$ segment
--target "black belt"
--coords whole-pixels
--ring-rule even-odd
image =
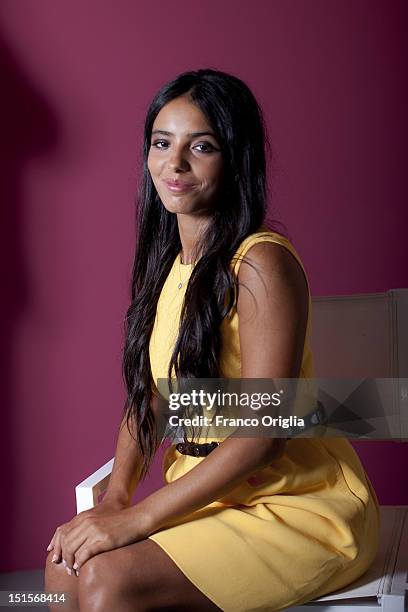
[[[317,408],[306,415],[302,417],[305,423],[304,428],[289,428],[285,429],[285,436],[288,440],[293,439],[289,436],[293,435],[295,436],[312,427],[319,425],[323,425],[327,424],[328,419],[323,405],[318,400],[317,404]],[[188,443],[190,442],[178,443],[176,446],[176,450],[182,454],[199,457],[206,456],[216,448],[220,443],[214,441],[210,443]]]
[[[210,443],[178,443],[176,446],[176,450],[182,454],[194,456],[199,457],[206,456],[216,448],[220,444],[214,441]]]
[[[288,439],[293,439],[289,436],[297,437],[296,436],[313,427],[320,425],[327,425],[328,421],[328,417],[323,404],[319,401],[317,401],[317,407],[312,411],[306,415],[301,416],[305,424],[304,427],[285,428],[285,437]]]

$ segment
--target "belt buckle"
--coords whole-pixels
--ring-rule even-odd
[[[214,441],[210,443],[178,443],[176,446],[176,450],[182,454],[187,455],[198,457],[207,456],[218,446],[219,446],[219,442]]]

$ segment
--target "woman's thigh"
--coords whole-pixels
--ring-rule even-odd
[[[195,587],[159,545],[149,538],[133,544],[97,555],[89,560],[82,566],[78,580],[78,595],[81,612],[104,610],[114,610],[118,612],[134,612],[142,610],[173,610],[179,612],[195,610],[196,612],[221,610]]]

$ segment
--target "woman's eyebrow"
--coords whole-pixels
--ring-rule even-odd
[[[203,132],[198,132],[188,133],[187,136],[192,137],[197,137],[207,135],[211,136],[215,138],[216,138],[215,134],[213,132],[209,131],[201,131]],[[173,133],[168,131],[156,129],[152,131],[152,135],[157,133],[166,135],[170,136],[174,135]]]

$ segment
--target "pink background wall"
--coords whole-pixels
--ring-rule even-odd
[[[313,295],[373,292],[408,286],[406,255],[406,227],[400,222],[404,207],[407,91],[402,76],[406,47],[405,26],[407,13],[404,2],[321,0],[235,2],[231,0],[164,3],[61,0],[3,0],[0,5],[0,71],[2,75],[0,130],[2,189],[1,224],[2,293],[1,308],[1,495],[1,571],[43,567],[47,546],[56,526],[71,519],[75,512],[74,486],[113,455],[124,396],[120,373],[122,322],[125,315],[133,251],[133,200],[137,182],[141,133],[146,107],[159,86],[183,70],[210,67],[232,72],[249,83],[264,109],[275,153],[272,205],[276,218],[284,222],[307,268]],[[396,443],[354,443],[383,504],[408,503],[406,472],[408,445]],[[161,483],[157,464],[152,481],[140,491],[144,494]]]

